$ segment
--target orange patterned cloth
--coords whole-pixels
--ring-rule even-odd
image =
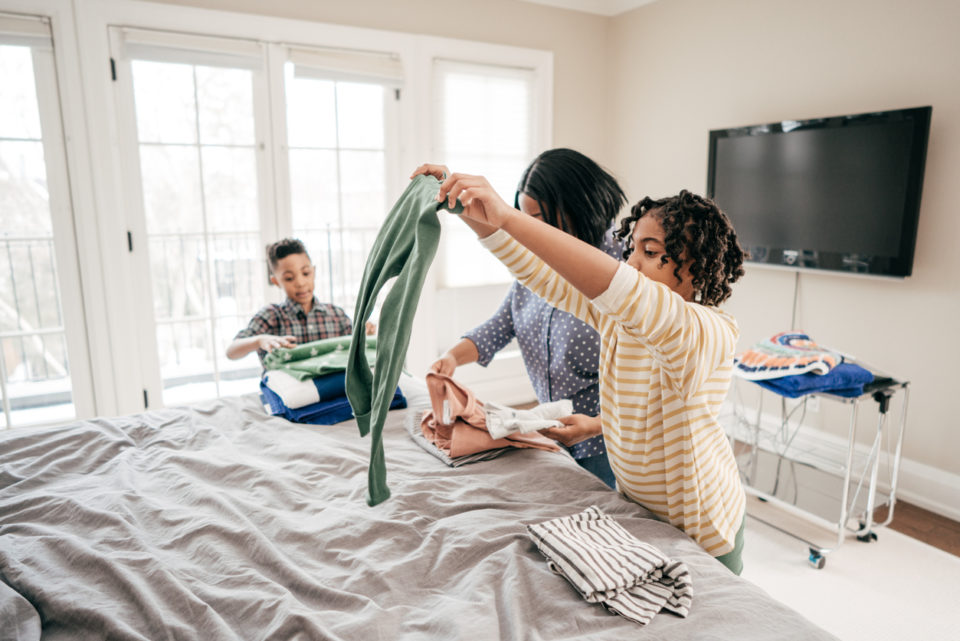
[[[431,401],[431,409],[423,414],[421,421],[421,429],[425,438],[450,457],[454,458],[488,450],[506,447],[532,448],[556,451],[560,448],[550,439],[538,433],[513,434],[501,439],[493,439],[486,429],[486,415],[483,404],[476,398],[471,390],[447,376],[430,372],[425,377]]]
[[[841,354],[818,345],[805,334],[796,332],[781,332],[767,340],[757,343],[742,353],[734,357],[735,373],[742,378],[750,380],[765,380],[806,373],[825,374],[844,361]]]

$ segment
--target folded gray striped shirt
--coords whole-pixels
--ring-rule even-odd
[[[669,559],[658,548],[639,540],[594,505],[583,512],[527,526],[529,534],[546,559],[551,570],[565,577],[588,602],[601,604],[609,610],[637,623],[646,624],[663,608],[684,617],[689,613],[693,593],[689,571],[683,562]]]

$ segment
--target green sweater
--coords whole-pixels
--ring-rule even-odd
[[[354,315],[354,328],[346,374],[346,391],[362,436],[371,433],[371,456],[368,473],[368,505],[375,505],[389,498],[382,437],[382,429],[404,362],[414,316],[425,276],[437,250],[440,233],[437,211],[446,205],[435,200],[440,184],[434,177],[421,175],[414,178],[391,210],[378,235],[366,262]],[[379,292],[389,279],[397,276],[383,303],[378,324],[378,346],[373,372],[364,350],[364,327],[372,312]],[[459,202],[453,212],[458,213],[463,210]]]

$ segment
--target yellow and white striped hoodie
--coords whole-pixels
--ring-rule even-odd
[[[631,266],[621,263],[608,289],[593,300],[589,299],[501,229],[480,242],[505,264],[522,284],[561,310],[568,311],[596,329],[601,337],[599,372],[601,421],[610,462],[621,492],[685,532],[714,557],[733,551],[735,537],[745,513],[745,497],[731,447],[716,418],[729,388],[738,329],[733,317],[717,309],[686,301],[667,286],[647,278]]]

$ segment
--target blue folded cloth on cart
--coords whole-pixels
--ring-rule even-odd
[[[805,373],[777,378],[752,381],[780,395],[790,398],[795,398],[808,394],[819,392],[832,394],[838,396],[852,398],[863,394],[864,386],[874,380],[874,375],[868,370],[855,364],[845,362],[835,366],[825,374]]]

